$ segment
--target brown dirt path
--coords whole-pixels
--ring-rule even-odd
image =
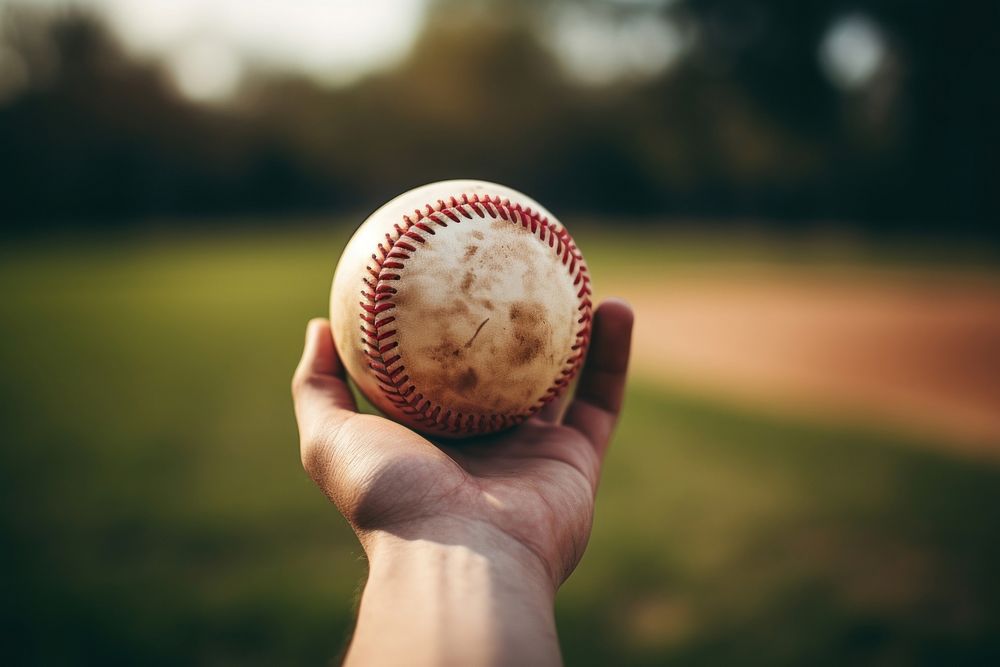
[[[1000,457],[1000,286],[995,281],[951,280],[930,277],[829,274],[788,271],[712,271],[665,277],[639,288],[610,284],[600,292],[625,296],[637,310],[635,371],[639,377],[735,399],[771,411],[803,411],[825,418],[863,422],[912,434],[931,441],[952,443],[967,452]]]

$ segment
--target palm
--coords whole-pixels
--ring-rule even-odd
[[[571,428],[533,419],[513,433],[504,435],[491,442],[447,450],[464,469],[475,502],[470,506],[476,518],[489,522],[527,547],[546,562],[552,573],[560,580],[568,576],[579,560],[589,537],[600,461],[594,449],[581,433]]]
[[[307,341],[306,353],[296,375],[296,406],[302,440],[302,455],[305,468],[359,532],[410,527],[427,518],[485,524],[514,539],[539,558],[557,583],[570,573],[582,554],[589,534],[601,459],[621,403],[632,315],[625,305],[611,304],[595,316],[593,344],[575,398],[561,421],[552,409],[505,433],[468,440],[434,443],[403,426],[378,416],[357,414],[329,336],[329,326]]]
[[[560,581],[578,562],[589,535],[599,460],[596,451],[578,430],[534,418],[511,432],[450,444],[434,444],[410,430],[386,419],[366,416],[356,418],[348,429],[363,429],[367,437],[360,436],[350,486],[356,492],[336,501],[352,524],[362,529],[377,529],[430,516],[487,523],[529,548]]]

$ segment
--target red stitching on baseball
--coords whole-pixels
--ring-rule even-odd
[[[400,411],[425,428],[453,432],[481,433],[521,423],[550,401],[570,383],[582,364],[590,338],[592,315],[590,279],[586,265],[570,234],[563,228],[552,223],[538,212],[498,196],[462,194],[415,210],[412,215],[402,215],[402,225],[394,224],[394,236],[388,233],[371,256],[374,266],[366,266],[371,278],[364,279],[363,301],[359,302],[363,348],[371,369],[383,393]],[[577,293],[580,326],[569,357],[553,382],[532,407],[520,414],[465,414],[442,409],[418,392],[405,373],[400,354],[385,355],[398,347],[398,341],[384,341],[397,333],[395,329],[383,331],[383,327],[397,319],[390,313],[396,306],[392,299],[398,290],[384,282],[398,280],[406,262],[426,240],[422,234],[435,235],[433,225],[444,228],[450,223],[460,224],[463,219],[472,219],[474,214],[483,219],[488,215],[522,226],[551,248],[572,277]]]

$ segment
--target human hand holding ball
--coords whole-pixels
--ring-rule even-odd
[[[601,462],[622,403],[633,315],[626,304],[612,299],[592,311],[589,276],[582,256],[564,227],[535,201],[507,187],[476,181],[451,181],[421,187],[394,199],[374,213],[351,239],[337,267],[331,299],[331,321],[312,320],[293,386],[304,468],[351,523],[368,555],[371,570],[348,660],[417,663],[450,659],[470,665],[483,661],[485,651],[501,662],[532,664],[559,661],[552,606],[556,590],[578,563],[589,536]],[[358,388],[386,417],[359,413],[346,381],[348,373]],[[576,393],[567,406],[560,399],[582,365]],[[439,641],[442,622],[463,641]]]

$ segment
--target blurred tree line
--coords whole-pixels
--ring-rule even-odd
[[[5,230],[27,232],[58,226],[129,225],[160,217],[265,215],[362,210],[421,182],[464,175],[497,180],[530,192],[556,211],[633,219],[695,216],[718,221],[757,218],[789,225],[818,220],[845,220],[871,231],[934,231],[989,236],[998,211],[998,102],[995,3],[886,0],[787,2],[780,0],[680,0],[655,7],[694,38],[682,59],[653,78],[586,86],[567,76],[545,44],[538,17],[559,2],[438,2],[410,56],[397,66],[342,88],[323,87],[304,77],[255,74],[230,104],[197,105],[178,95],[158,63],[129,58],[95,16],[82,12],[8,11],[4,38],[27,68],[29,85],[0,104],[0,217]],[[889,47],[887,60],[868,87],[842,91],[824,74],[816,52],[832,21],[848,11],[863,11],[882,27]],[[632,10],[636,3],[603,3],[609,21]]]

